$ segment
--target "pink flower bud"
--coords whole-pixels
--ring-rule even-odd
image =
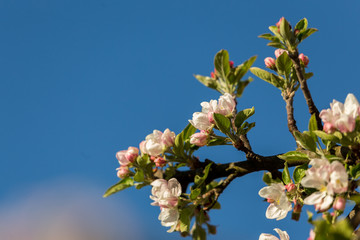
[[[129,147],[125,155],[125,156],[129,162],[134,162],[138,155],[139,151],[139,149],[135,147]]]
[[[276,69],[276,63],[274,58],[268,57],[264,59],[265,65],[267,68],[275,70],[273,69]]]
[[[282,49],[276,49],[274,53],[276,57],[277,58],[281,56],[284,52],[288,52],[286,50]]]
[[[297,36],[298,35],[300,31],[297,29],[294,31],[294,35]]]
[[[329,122],[325,122],[323,127],[323,131],[327,133],[332,133],[336,130],[335,126],[331,123]]]
[[[126,166],[121,166],[115,170],[117,170],[117,176],[120,178],[125,178],[130,172],[128,167]]]
[[[234,64],[234,62],[233,61],[229,61],[230,68],[233,68]]]
[[[173,146],[175,142],[175,137],[176,137],[174,132],[173,132],[168,129],[166,129],[162,135],[161,137],[161,141],[163,145],[165,148]]]
[[[334,202],[333,205],[334,210],[343,211],[345,209],[346,201],[343,197],[337,197]]]
[[[300,61],[304,64],[304,65],[306,68],[309,62],[309,58],[305,55],[304,55],[302,52],[299,56]]]
[[[286,190],[289,192],[295,192],[293,191],[297,189],[296,188],[295,184],[291,183],[290,183],[286,185],[285,186]]]
[[[275,200],[268,198],[267,197],[267,202],[270,203],[274,203],[275,201]]]
[[[213,117],[214,112],[208,112],[207,115],[208,119],[210,123],[215,124],[215,121]]]
[[[193,134],[194,135],[191,135],[190,139],[190,143],[200,147],[205,146],[207,143],[208,135],[205,131],[201,131],[201,132]]]
[[[284,17],[279,18],[281,19],[276,23],[276,25],[279,29],[280,27],[281,22],[284,20]]]
[[[157,168],[158,167],[162,167],[166,165],[166,163],[167,163],[165,159],[161,157],[159,157],[155,159],[154,162]]]
[[[211,78],[215,79],[216,77],[214,72],[212,72],[210,73],[211,77]]]

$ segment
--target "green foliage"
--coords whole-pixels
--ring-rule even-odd
[[[293,178],[295,182],[296,183],[297,183],[301,182],[302,178],[306,175],[305,173],[308,168],[308,164],[305,164],[295,167],[293,174]]]
[[[285,80],[282,78],[272,73],[268,72],[267,71],[256,67],[249,68],[252,73],[261,79],[271,84],[277,88],[278,88],[281,90],[284,88]]]
[[[237,113],[235,120],[235,125],[237,128],[241,127],[241,126],[244,122],[246,120],[250,117],[255,113],[255,111],[254,107],[246,109],[245,109]]]
[[[209,163],[205,168],[203,172],[204,173],[202,177],[201,177],[198,175],[195,176],[194,181],[193,189],[195,189],[201,186],[205,181],[209,173],[212,163]]]
[[[340,221],[339,221],[334,224],[324,220],[320,220],[314,221],[315,229],[315,240],[349,240],[353,239],[352,233],[352,229],[347,220],[345,219]]]
[[[230,129],[231,125],[231,123],[229,119],[221,114],[214,113],[213,116],[217,127],[220,131],[228,136],[231,135]]]
[[[316,148],[316,143],[312,137],[311,137],[310,133],[305,131],[305,132],[302,133],[298,132],[294,132],[294,134],[298,143],[304,148],[313,152],[316,152],[317,146]]]
[[[287,183],[288,184],[292,182],[288,167],[288,165],[285,161],[284,168],[282,174],[282,179],[286,186]]]
[[[262,180],[268,185],[271,185],[273,183],[278,183],[282,181],[283,180],[276,178],[277,179],[273,179],[273,177],[271,173],[272,172],[264,172]]]
[[[283,52],[276,60],[276,66],[277,72],[281,75],[289,76],[290,75],[293,64],[291,60],[286,52]]]
[[[280,155],[278,155],[279,158],[284,160],[284,161],[301,160],[309,160],[308,156],[304,153],[296,151],[290,151],[290,152]]]
[[[104,198],[109,196],[113,194],[123,190],[134,185],[134,181],[131,177],[127,177],[121,180],[116,184],[112,186],[107,190],[103,196]]]

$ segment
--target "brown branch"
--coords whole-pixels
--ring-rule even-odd
[[[295,92],[296,91],[293,91],[289,92],[284,92],[283,94],[283,98],[286,103],[287,119],[288,124],[288,128],[290,132],[293,136],[295,139],[295,135],[294,132],[298,132],[298,130],[294,116],[294,110],[293,103]]]
[[[318,127],[318,129],[323,129],[321,120],[319,116],[319,112],[313,100],[309,89],[305,78],[303,68],[300,63],[298,50],[296,48],[294,52],[289,52],[289,56],[292,61],[293,62],[297,77],[299,81],[301,90],[302,90],[304,96],[309,109],[309,113],[312,115],[315,114],[316,119]]]
[[[349,214],[347,217],[348,221],[349,221],[350,225],[353,229],[354,231],[357,228],[360,223],[360,207],[359,205],[355,205],[353,209]]]

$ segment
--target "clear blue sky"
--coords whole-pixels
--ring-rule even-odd
[[[139,191],[127,190],[107,199],[100,198],[107,187],[118,181],[115,169],[118,165],[114,153],[130,146],[135,146],[154,129],[163,130],[167,128],[179,133],[195,111],[201,111],[200,102],[219,98],[218,93],[202,86],[192,75],[197,74],[207,75],[213,70],[213,55],[221,49],[228,49],[231,60],[238,64],[254,55],[259,55],[254,65],[264,69],[263,58],[273,55],[274,49],[266,46],[267,40],[256,38],[284,16],[293,24],[305,16],[309,20],[310,26],[320,29],[300,46],[300,51],[311,58],[308,70],[314,72],[314,76],[309,82],[315,102],[320,110],[328,107],[333,98],[342,102],[350,91],[360,99],[359,77],[360,5],[358,0],[340,1],[262,1],[166,0],[153,1],[67,0],[55,1],[37,0],[27,1],[0,1],[0,158],[0,211],[5,213],[0,221],[14,227],[22,225],[17,220],[22,219],[24,227],[39,220],[38,226],[54,221],[53,217],[72,209],[66,219],[95,219],[94,226],[101,222],[111,236],[104,240],[127,239],[121,236],[128,226],[134,239],[182,239],[176,234],[168,234],[157,219],[160,210],[150,205],[150,187]],[[300,224],[293,223],[289,217],[283,221],[267,220],[264,213],[268,205],[256,194],[263,185],[260,172],[238,179],[219,197],[223,210],[210,212],[212,224],[218,225],[218,235],[210,239],[257,239],[261,232],[273,233],[274,226],[287,231],[293,240],[306,239],[310,228],[303,215]],[[287,129],[284,104],[278,90],[256,78],[239,101],[239,109],[255,106],[256,113],[253,117],[257,126],[248,134],[254,149],[258,154],[269,155],[293,150],[294,143]],[[199,151],[198,156],[220,162],[244,160],[244,156],[230,147],[224,149],[210,148]],[[295,99],[295,116],[301,131],[306,128],[309,116],[302,95],[298,92]],[[24,240],[19,237],[11,240]]]

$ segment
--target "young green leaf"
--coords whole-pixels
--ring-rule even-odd
[[[318,130],[316,119],[316,118],[315,114],[313,114],[310,119],[309,122],[308,127],[310,132],[314,132],[314,131]]]
[[[302,31],[307,29],[308,23],[307,19],[305,18],[302,19],[296,24],[295,29],[296,30]]]
[[[306,174],[305,173],[308,168],[308,164],[305,164],[298,166],[294,169],[293,176],[295,183],[299,183]]]
[[[288,168],[288,166],[287,162],[285,162],[284,167],[282,174],[282,179],[285,184],[288,184],[292,182]]]
[[[216,125],[220,131],[227,135],[230,135],[230,129],[231,123],[229,119],[221,114],[214,113],[213,115]]]
[[[209,77],[198,75],[194,75],[195,78],[204,85],[208,87],[218,91],[221,92],[219,89],[219,86],[217,81],[216,80]]]
[[[340,139],[336,136],[332,134],[328,134],[322,131],[318,130],[314,130],[315,135],[319,137],[323,140],[337,142],[335,143],[340,143]]]
[[[225,50],[220,50],[216,55],[214,61],[215,68],[218,74],[225,80],[230,70],[229,57],[229,55],[227,51]]]
[[[288,41],[291,46],[287,46],[287,47],[291,47],[295,42],[294,36],[291,30],[289,22],[284,18],[283,19],[280,24],[280,34],[284,40],[284,42],[286,42]]]
[[[282,89],[284,85],[284,79],[279,77],[274,74],[268,72],[262,69],[255,67],[253,67],[249,69],[252,73],[261,79],[269,83],[278,88]]]
[[[309,160],[308,156],[304,153],[296,151],[290,151],[290,152],[280,155],[278,155],[279,158],[285,161],[300,160]]]
[[[235,122],[236,127],[240,128],[239,127],[243,124],[243,122],[253,115],[255,112],[255,110],[253,106],[252,108],[246,109],[245,109],[241,111],[236,115]]]
[[[253,80],[250,76],[247,80],[243,81],[239,81],[237,87],[236,91],[236,95],[237,97],[241,97],[242,94],[245,88],[249,83],[253,81]]]
[[[315,152],[316,152],[316,143],[312,137],[311,137],[309,133],[306,132],[302,133],[298,132],[294,132],[294,134],[298,143],[303,147],[308,150]]]
[[[130,177],[128,177],[121,180],[116,184],[112,186],[107,190],[103,196],[104,198],[109,196],[113,194],[123,190],[134,185],[134,180]]]
[[[253,56],[247,60],[242,64],[237,67],[235,71],[235,82],[237,82],[241,80],[248,71],[255,61],[257,57],[258,56]]]
[[[283,52],[276,60],[276,67],[279,73],[282,75],[288,76],[290,74],[292,66],[293,65],[291,60],[286,52]]]

